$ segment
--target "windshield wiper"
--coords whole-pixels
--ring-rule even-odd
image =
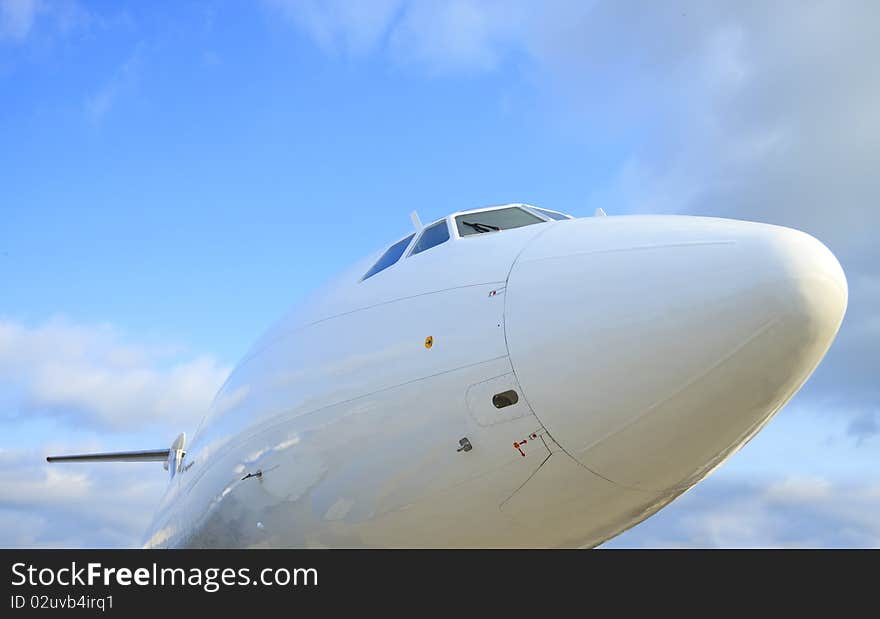
[[[477,222],[477,223],[462,221],[463,224],[472,227],[476,232],[481,233],[493,231],[498,231],[502,228],[499,227]]]

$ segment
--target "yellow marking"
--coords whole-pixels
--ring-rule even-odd
[[[424,343],[425,347],[425,348],[430,349],[433,345],[433,337],[431,336],[427,336]]]

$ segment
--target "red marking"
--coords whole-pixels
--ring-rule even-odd
[[[489,294],[490,297],[495,296],[497,294],[497,290],[491,290]]]
[[[521,456],[525,457],[525,453],[522,451],[521,446],[527,443],[527,440],[524,439],[523,441],[513,443],[514,448],[518,450],[521,455]]]

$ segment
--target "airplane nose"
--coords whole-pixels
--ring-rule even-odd
[[[513,266],[506,291],[505,326],[510,358],[524,395],[545,428],[567,453],[592,471],[620,485],[647,490],[682,488],[692,485],[750,438],[791,398],[820,362],[840,327],[847,304],[847,283],[839,262],[821,242],[803,232],[766,224],[696,217],[606,217],[559,222],[529,244]]]

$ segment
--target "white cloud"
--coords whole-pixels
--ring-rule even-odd
[[[791,477],[782,480],[770,483],[764,491],[765,498],[769,501],[783,504],[787,503],[791,504],[820,501],[829,497],[832,492],[832,483],[826,479],[816,477],[810,478]]]
[[[41,0],[0,0],[0,40],[9,39],[16,41],[22,41],[30,34],[39,11],[45,10]]]
[[[517,2],[490,0],[427,0],[409,3],[391,32],[389,41],[390,47],[397,61],[403,64],[414,64],[441,70],[487,71],[497,67],[512,44],[521,35],[525,20],[524,6]]]
[[[875,516],[880,510],[880,493],[876,484],[861,482],[852,483],[834,482],[821,478],[788,478],[765,483],[745,482],[721,477],[699,485],[644,523],[606,544],[610,548],[641,547],[682,547],[724,548],[737,547],[753,548],[770,547],[880,547],[880,523]]]
[[[79,325],[57,319],[35,327],[0,319],[0,384],[18,406],[17,416],[44,416],[71,418],[98,429],[128,430],[158,425],[172,425],[174,430],[193,427],[204,412],[230,370],[206,355],[183,360],[158,347],[127,343],[118,330],[108,326]]]
[[[876,27],[880,13],[877,3],[815,3],[807,5],[743,5],[737,10],[722,4],[676,23],[665,24],[655,13],[646,16],[651,23],[662,23],[653,39],[686,40],[689,53],[649,57],[651,45],[637,47],[639,59],[616,76],[615,84],[646,84],[639,92],[640,107],[651,107],[651,125],[666,128],[660,140],[648,133],[629,156],[643,169],[652,170],[654,180],[619,178],[620,193],[602,198],[625,198],[624,207],[631,210],[654,210],[657,188],[680,187],[667,201],[678,212],[697,212],[771,221],[801,227],[819,236],[847,258],[872,247],[872,238],[863,224],[880,220],[873,198],[880,188],[875,169],[880,141],[880,82],[867,67],[880,50]],[[590,75],[573,76],[583,89],[574,96],[588,97],[585,91],[593,81]],[[611,27],[623,17],[622,8],[594,27]],[[612,57],[614,48],[593,52],[603,57]],[[631,122],[636,117],[625,113],[617,122]],[[694,28],[704,36],[688,36]]]
[[[872,1],[797,3],[702,2],[686,0],[656,3],[509,0],[407,0],[385,3],[274,1],[268,4],[293,17],[294,24],[324,47],[355,48],[383,53],[397,62],[433,70],[485,71],[497,68],[510,58],[522,59],[522,68],[543,94],[557,100],[549,104],[567,109],[561,129],[589,139],[590,131],[612,132],[632,142],[630,154],[621,164],[619,177],[594,198],[620,211],[697,211],[799,225],[830,243],[873,248],[872,223],[880,223],[873,198],[880,193],[880,175],[875,174],[880,150],[880,83],[871,61],[880,55],[880,4]],[[355,47],[346,43],[349,39],[369,42]]]
[[[35,327],[0,318],[0,392],[6,436],[13,436],[16,448],[0,447],[0,546],[40,547],[111,547],[139,545],[169,478],[160,463],[133,463],[47,464],[44,457],[50,453],[73,453],[166,447],[179,431],[193,431],[230,370],[207,355],[186,355],[180,349],[161,344],[132,342],[117,329],[108,325],[82,325],[58,318]]]
[[[136,84],[142,56],[141,48],[139,45],[128,59],[120,65],[119,69],[94,93],[86,97],[84,105],[86,113],[90,120],[97,123],[101,121],[110,111],[122,95],[133,88]]]
[[[334,53],[343,52],[358,54],[372,51],[381,41],[401,4],[401,0],[372,0],[368,2],[353,2],[346,0],[266,0],[267,5],[291,21],[308,34],[323,50]]]
[[[484,71],[494,69],[523,32],[528,5],[520,0],[380,0],[370,2],[351,2],[344,0],[267,0],[266,5],[273,11],[282,15],[308,36],[323,50],[334,53],[344,52],[355,56],[378,50],[389,54],[400,64],[427,68],[433,71]]]
[[[40,31],[44,34],[57,35],[65,35],[88,28],[94,24],[104,26],[106,21],[95,16],[79,5],[76,0],[0,0],[0,42],[6,41],[19,45],[26,43]]]
[[[141,542],[169,477],[158,463],[126,463],[111,465],[105,463],[56,465],[46,464],[42,450],[0,450],[0,528],[3,532],[1,546],[9,547],[138,547]]]

